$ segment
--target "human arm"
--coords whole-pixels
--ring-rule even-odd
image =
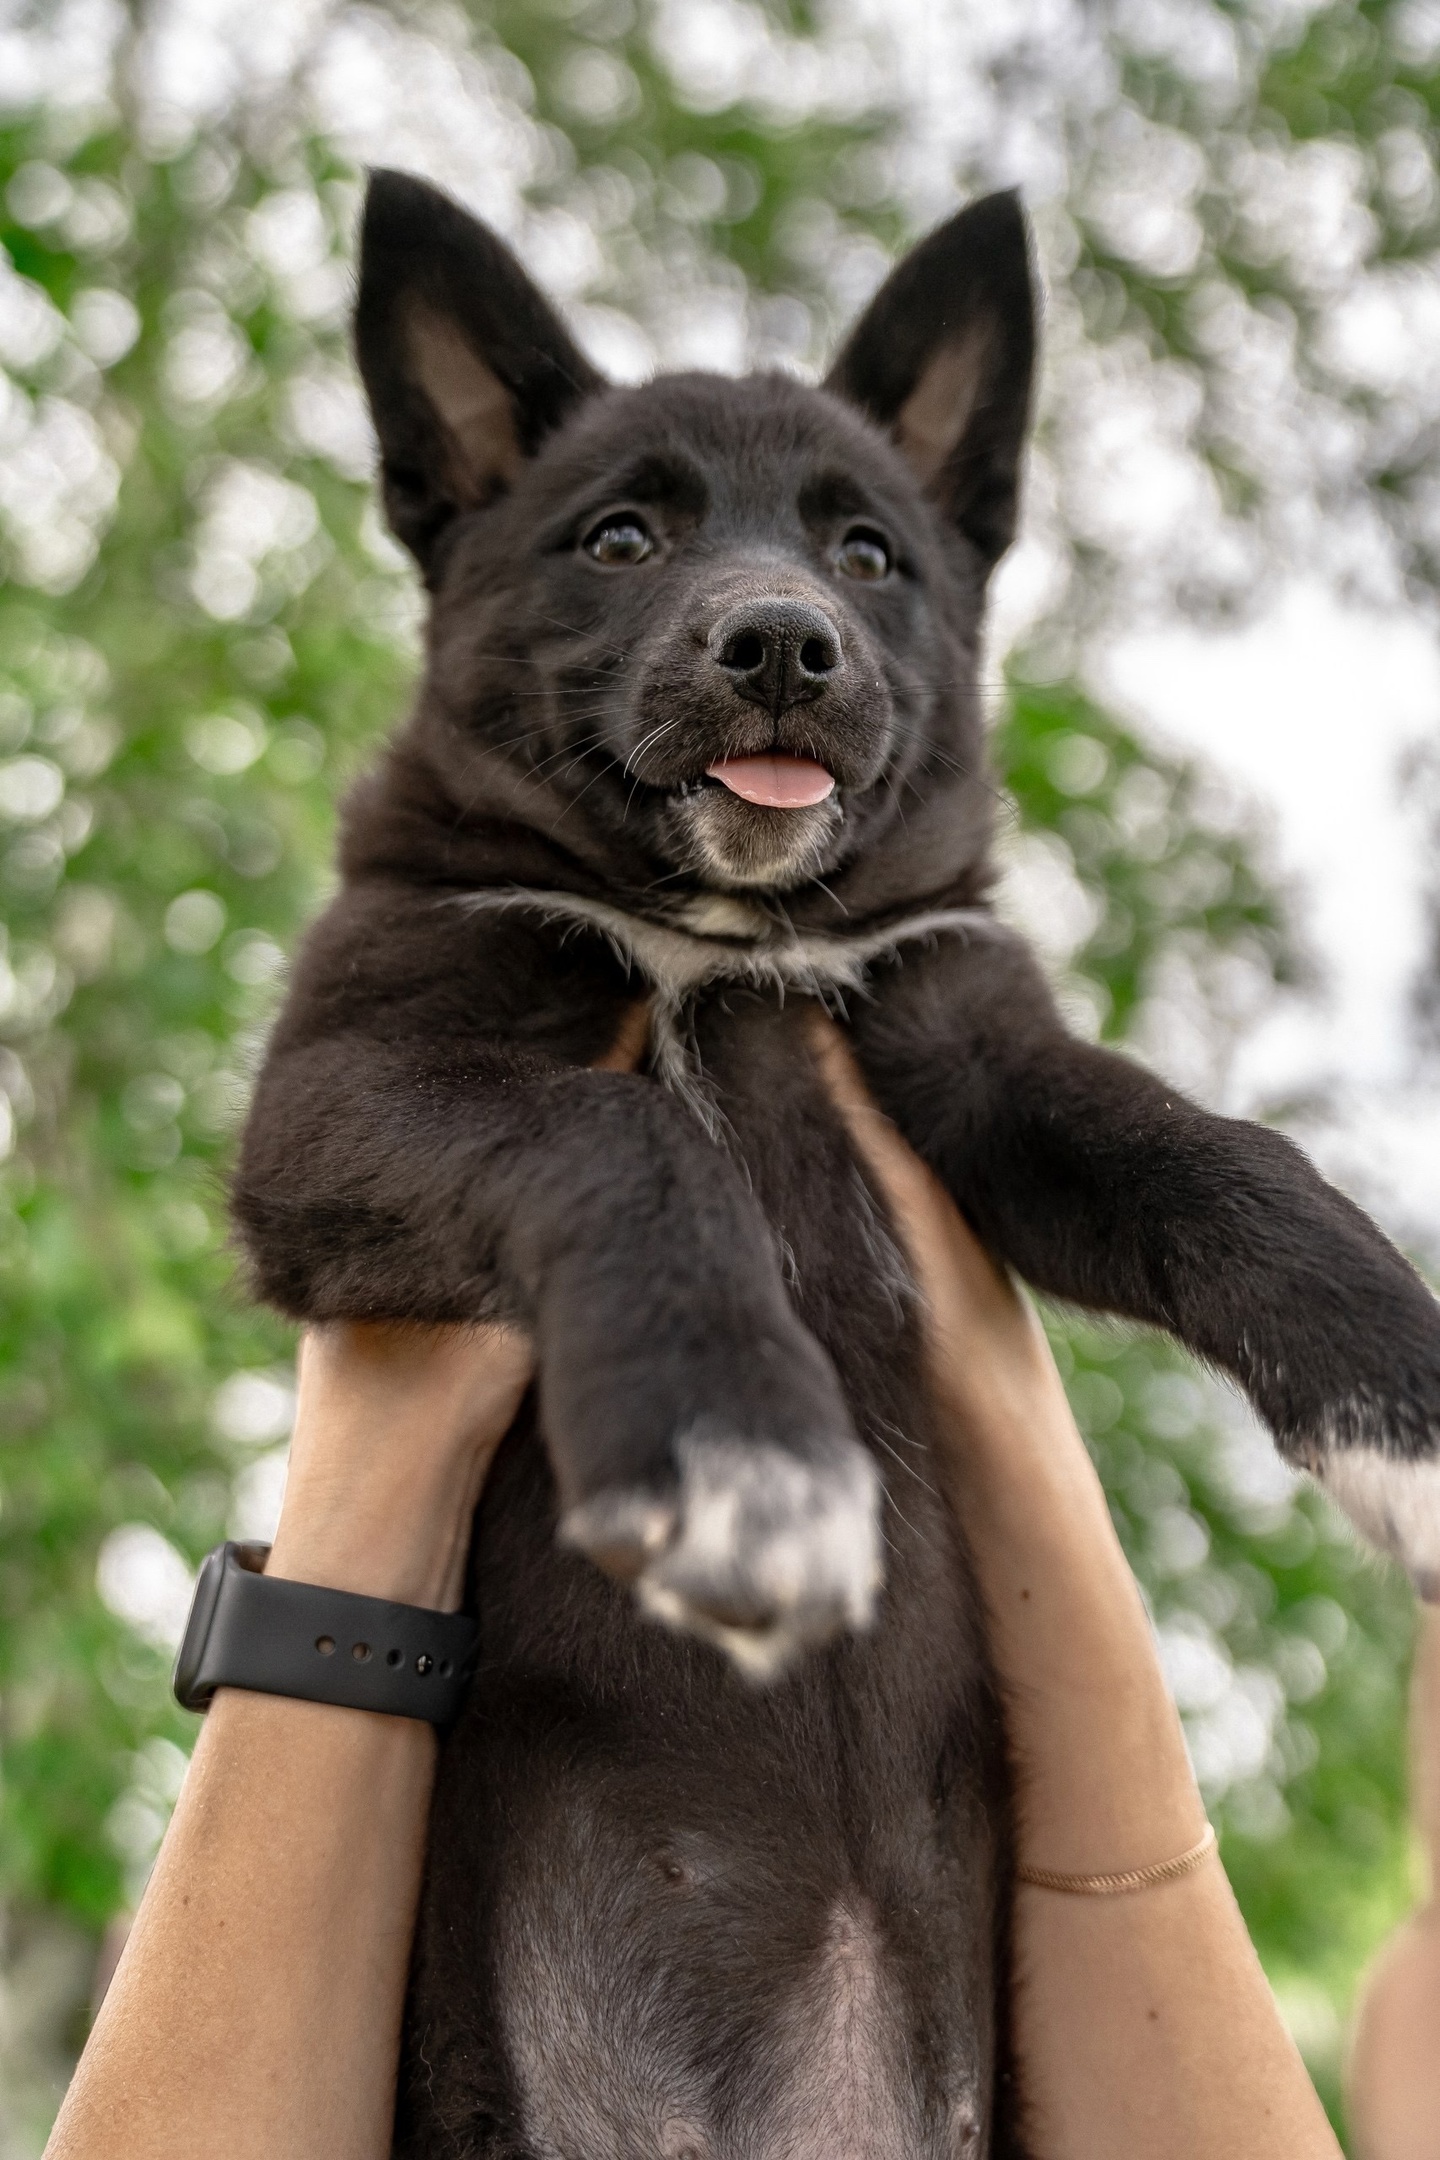
[[[380,2160],[389,2153],[401,2015],[437,1744],[431,1726],[411,1720],[222,1688],[208,1713],[152,1878],[47,2149],[47,2160],[185,2160],[200,2152],[241,2160]],[[473,1510],[494,1449],[512,1421],[530,1374],[529,1344],[509,1331],[334,1325],[306,1337],[286,1496],[267,1572],[441,1611],[459,1607]]]
[[[1071,1875],[1146,1867],[1185,1852],[1202,1837],[1206,1820],[1139,1596],[1035,1314],[980,1246],[935,1178],[873,1104],[838,1035],[827,1027],[816,1039],[832,1090],[867,1164],[889,1200],[913,1259],[927,1309],[932,1378],[944,1439],[942,1468],[979,1574],[1018,1778],[1020,1864]],[[1218,1860],[1212,1855],[1182,1877],[1128,1896],[1076,1896],[1019,1884],[1016,1903],[1014,2028],[1034,2149],[1048,2160],[1282,2160],[1334,2160],[1339,2149],[1269,1991]]]
[[[1412,1735],[1416,1813],[1429,1864],[1429,1897],[1383,1947],[1362,1988],[1348,2067],[1347,2100],[1358,2160],[1440,2160],[1440,2054],[1435,2043],[1440,2030],[1440,1608],[1423,1609],[1412,1696]]]

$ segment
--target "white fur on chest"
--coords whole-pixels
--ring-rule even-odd
[[[706,986],[728,982],[784,992],[791,988],[831,1003],[862,986],[867,965],[905,945],[947,934],[990,936],[1002,934],[992,914],[979,908],[926,908],[886,924],[837,933],[795,928],[748,899],[720,894],[701,896],[687,902],[667,921],[641,915],[603,900],[556,891],[517,887],[460,894],[453,903],[474,914],[521,910],[559,925],[601,934],[627,969],[639,974],[650,986],[653,1021],[652,1061],[657,1076],[687,1103],[718,1138],[715,1113],[684,1016],[691,999]]]
[[[464,894],[454,903],[473,913],[519,909],[542,915],[547,921],[600,932],[628,967],[643,975],[654,989],[677,1004],[712,983],[727,981],[782,988],[790,985],[817,995],[859,987],[868,963],[902,945],[946,932],[994,934],[998,926],[987,910],[943,907],[918,911],[885,925],[840,934],[783,926],[755,904],[723,894],[692,900],[669,921],[643,916],[607,901],[556,891],[517,887]]]

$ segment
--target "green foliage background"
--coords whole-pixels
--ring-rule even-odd
[[[142,108],[147,11],[119,19],[103,94],[38,93],[0,128],[0,236],[21,286],[0,286],[6,584],[0,595],[0,1084],[14,1143],[0,1170],[0,1877],[15,1969],[48,1928],[84,1950],[143,1880],[194,1726],[168,1703],[163,1627],[121,1620],[96,1589],[107,1538],[146,1525],[190,1565],[224,1533],[257,1449],[216,1406],[236,1374],[284,1378],[291,1338],[247,1301],[227,1249],[222,1185],[231,1137],[288,945],[326,890],[334,796],[403,705],[415,658],[412,581],[376,524],[361,459],[325,420],[324,391],[344,366],[344,277],[358,187],[353,150],[317,122],[299,68],[233,94],[200,128],[167,127]],[[1414,1889],[1403,1796],[1403,1685],[1411,1622],[1408,1593],[1356,1550],[1314,1495],[1289,1489],[1221,1396],[1166,1345],[1055,1315],[1055,1346],[1155,1617],[1247,1919],[1332,2109],[1341,2026],[1361,1965]],[[689,93],[666,63],[661,10],[602,0],[550,8],[499,0],[470,14],[356,9],[470,66],[531,132],[530,210],[581,209],[604,242],[587,301],[643,314],[659,289],[704,274],[814,359],[842,312],[826,253],[894,250],[915,216],[886,164],[906,124],[889,91],[793,113]],[[1039,854],[1083,909],[1064,956],[1076,1024],[1125,1045],[1178,969],[1223,1038],[1227,983],[1293,980],[1298,969],[1257,834],[1206,773],[1161,754],[1088,698],[1072,656],[1111,574],[1095,546],[1075,540],[1065,595],[1012,656],[994,737],[1019,861]],[[1208,385],[1191,447],[1220,476],[1229,515],[1262,525],[1270,482],[1222,427],[1214,344],[1196,336],[1195,292],[1217,275],[1299,323],[1296,380],[1360,409],[1365,396],[1320,381],[1305,347],[1304,295],[1236,242],[1218,178],[1197,191],[1206,249],[1186,274],[1147,274],[1088,221],[1078,179],[1054,286],[1092,343],[1139,335],[1152,363],[1193,366]],[[1249,37],[1248,100],[1225,126],[1263,144],[1376,140],[1436,101],[1382,6],[1320,8],[1269,46],[1243,6],[1221,11]],[[35,2151],[84,2013],[78,1952],[53,1994],[54,2028],[15,2060],[0,2152]],[[1130,48],[1111,37],[1115,108],[1189,137],[1218,172],[1215,112],[1175,60]],[[1398,533],[1407,576],[1431,574],[1404,518],[1420,456],[1395,442],[1350,474]],[[826,20],[777,1],[759,12],[783,69],[825,45]],[[1375,181],[1380,251],[1400,259],[1435,240],[1429,225]],[[1064,402],[1047,406],[1046,435],[1063,457]]]

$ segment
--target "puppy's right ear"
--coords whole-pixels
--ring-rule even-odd
[[[581,400],[604,384],[547,302],[499,238],[443,194],[408,175],[381,170],[371,176],[363,219],[355,332],[357,355],[380,445],[384,503],[391,526],[429,575],[438,541],[457,515],[482,507],[511,484],[524,461]]]

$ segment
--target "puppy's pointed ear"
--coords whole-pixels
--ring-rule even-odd
[[[355,336],[357,355],[380,443],[384,501],[390,524],[427,571],[439,537],[457,514],[482,506],[512,483],[523,462],[580,401],[604,381],[579,350],[551,307],[498,238],[443,194],[404,174],[379,170],[371,176],[362,226]]]
[[[1017,193],[1009,191],[982,198],[935,231],[899,263],[845,342],[825,387],[859,405],[895,438],[931,495],[977,548],[988,567],[996,562],[1015,535],[1020,457],[1028,418],[1035,349],[1035,313],[1026,224]]]

